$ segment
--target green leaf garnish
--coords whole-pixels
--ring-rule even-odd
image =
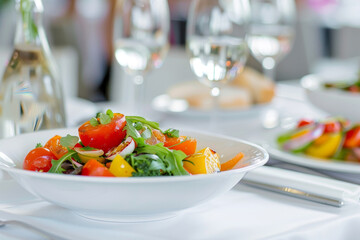
[[[101,113],[99,119],[101,124],[105,125],[106,124],[110,123],[111,121],[111,119],[109,115]]]
[[[68,161],[72,162],[71,160],[72,156],[78,155],[77,154],[77,152],[73,150],[69,150],[68,153],[67,153],[60,158],[61,159],[55,160],[53,159],[51,160],[52,166],[48,172],[50,173],[54,173],[61,174],[66,170],[64,169],[63,169],[61,165],[66,161]]]
[[[22,18],[22,23],[24,34],[25,40],[26,42],[30,42],[35,41],[37,36],[38,36],[38,30],[37,26],[34,21],[32,14],[32,10],[33,6],[32,5],[32,1],[28,0],[20,0],[20,10]]]
[[[169,137],[174,138],[178,138],[179,136],[179,130],[171,128],[168,129],[162,133]]]
[[[36,148],[40,148],[44,146],[40,143],[37,143],[35,147]]]
[[[112,119],[114,116],[114,112],[113,114],[112,110],[108,109],[106,112],[106,116],[107,115]]]
[[[99,150],[97,149],[92,147],[86,146],[87,147],[82,147],[81,150],[86,151]]]
[[[94,127],[99,125],[100,124],[96,118],[91,118],[90,121],[91,126],[95,126]]]
[[[68,134],[67,135],[67,136],[61,138],[60,140],[60,144],[65,147],[68,148],[72,148],[78,143],[79,139],[80,138],[76,136],[72,136]]]

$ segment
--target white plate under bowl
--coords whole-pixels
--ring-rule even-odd
[[[327,159],[322,159],[309,156],[302,154],[296,154],[284,151],[278,145],[276,140],[279,134],[283,133],[288,130],[271,131],[273,132],[267,136],[263,144],[261,144],[268,152],[272,158],[282,161],[303,166],[317,169],[326,170],[351,174],[360,174],[360,164],[340,161],[341,160]]]
[[[36,143],[45,143],[48,139],[56,134],[63,136],[67,134],[77,135],[77,129],[59,129],[55,130],[41,131],[17,136],[13,138],[0,140],[0,151],[8,155],[15,163],[17,167],[10,167],[2,165],[0,160],[0,169],[7,172],[27,190],[37,196],[56,205],[69,209],[83,216],[97,220],[131,222],[157,220],[172,217],[182,210],[187,209],[208,201],[228,191],[241,180],[247,172],[265,164],[268,159],[268,154],[264,149],[256,145],[238,139],[205,133],[181,131],[183,135],[195,137],[198,142],[198,149],[208,146],[213,148],[220,154],[222,162],[230,159],[241,151],[245,156],[239,164],[240,168],[222,172],[217,174],[182,176],[156,177],[109,178],[78,176],[33,172],[22,169],[23,160],[27,153],[35,147]]]
[[[332,116],[341,116],[346,118],[354,122],[360,122],[360,93],[352,93],[345,91],[337,89],[328,89],[324,87],[324,83],[344,81],[350,81],[346,79],[330,78],[325,78],[318,75],[307,75],[301,79],[301,83],[302,87],[306,90],[306,94],[309,101],[315,106],[324,111],[328,113]]]
[[[190,117],[208,117],[213,114],[213,110],[203,110],[190,107],[186,100],[182,99],[175,99],[166,94],[161,95],[157,96],[152,100],[151,105],[154,110],[159,112],[178,115]],[[224,117],[241,117],[239,116],[246,117],[251,116],[258,115],[272,104],[270,103],[265,103],[263,104],[258,104],[242,109],[241,108],[235,109],[219,109],[218,112],[219,116]]]

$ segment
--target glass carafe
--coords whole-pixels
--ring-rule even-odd
[[[0,83],[0,138],[10,137],[19,134],[36,131],[42,129],[48,129],[64,127],[66,122],[65,117],[63,95],[60,80],[57,75],[55,63],[50,50],[42,24],[42,16],[43,8],[41,0],[18,0],[16,6],[18,18],[13,52],[4,73]]]

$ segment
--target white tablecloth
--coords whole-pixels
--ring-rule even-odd
[[[24,221],[61,236],[66,239],[134,239],[138,240],[145,239],[209,239],[299,239],[353,239],[360,234],[360,204],[355,204],[346,206],[342,208],[336,208],[290,197],[252,188],[239,184],[234,189],[222,196],[210,202],[183,212],[174,218],[154,222],[128,223],[101,222],[83,218],[67,210],[42,201],[37,201],[24,191],[13,181],[0,183],[0,191],[8,194],[0,194],[0,219],[15,219]],[[20,227],[9,225],[0,229],[0,239],[5,239],[16,236],[20,239],[39,239],[39,235],[24,230]],[[10,195],[8,190],[11,186],[13,190]],[[24,202],[17,201],[22,198]]]
[[[360,203],[352,203],[341,208],[337,208],[270,192],[239,184],[232,190],[222,196],[200,206],[182,212],[176,217],[162,221],[135,223],[125,223],[101,222],[83,218],[70,211],[36,199],[26,192],[12,180],[0,181],[0,219],[15,219],[24,221],[61,236],[66,239],[192,239],[326,239],[356,239],[360,234]],[[312,107],[303,99],[302,91],[293,86],[280,86],[277,93],[282,97],[277,97],[269,108],[279,113],[279,124],[294,121],[297,117],[312,116],[323,116],[323,114]],[[242,115],[237,117],[227,118],[221,118],[221,125],[217,131],[229,135],[254,141],[258,141],[265,134],[272,130],[263,129],[263,117],[268,109],[251,116]],[[188,128],[204,130],[208,129],[208,117],[201,117],[195,118],[170,114],[156,113],[151,115],[165,127]],[[24,230],[19,227],[10,225],[0,228],[0,239],[39,239],[39,236]],[[121,106],[113,103],[98,104],[98,107],[111,108],[116,111],[121,110]]]

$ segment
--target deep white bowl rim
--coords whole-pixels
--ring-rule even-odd
[[[43,173],[26,170],[15,167],[4,166],[0,164],[0,169],[11,174],[11,173],[23,175],[30,177],[67,181],[87,182],[106,183],[130,183],[134,184],[139,183],[157,183],[187,181],[191,181],[204,179],[209,178],[215,178],[221,176],[237,174],[243,172],[247,172],[253,169],[263,165],[269,160],[269,155],[267,151],[262,147],[256,144],[237,138],[221,134],[210,133],[203,131],[182,129],[181,131],[190,131],[194,133],[212,136],[214,137],[223,138],[248,145],[253,147],[259,150],[263,154],[263,158],[255,163],[250,165],[235,169],[225,171],[214,174],[200,174],[184,176],[165,176],[143,177],[129,177],[125,178],[119,177],[101,177],[85,176],[49,173]],[[62,128],[60,129],[55,129],[42,131],[41,132],[58,130],[59,131],[66,130],[70,130],[74,128]],[[8,139],[1,139],[0,143],[7,140]],[[34,133],[27,133],[22,135],[29,135]]]

